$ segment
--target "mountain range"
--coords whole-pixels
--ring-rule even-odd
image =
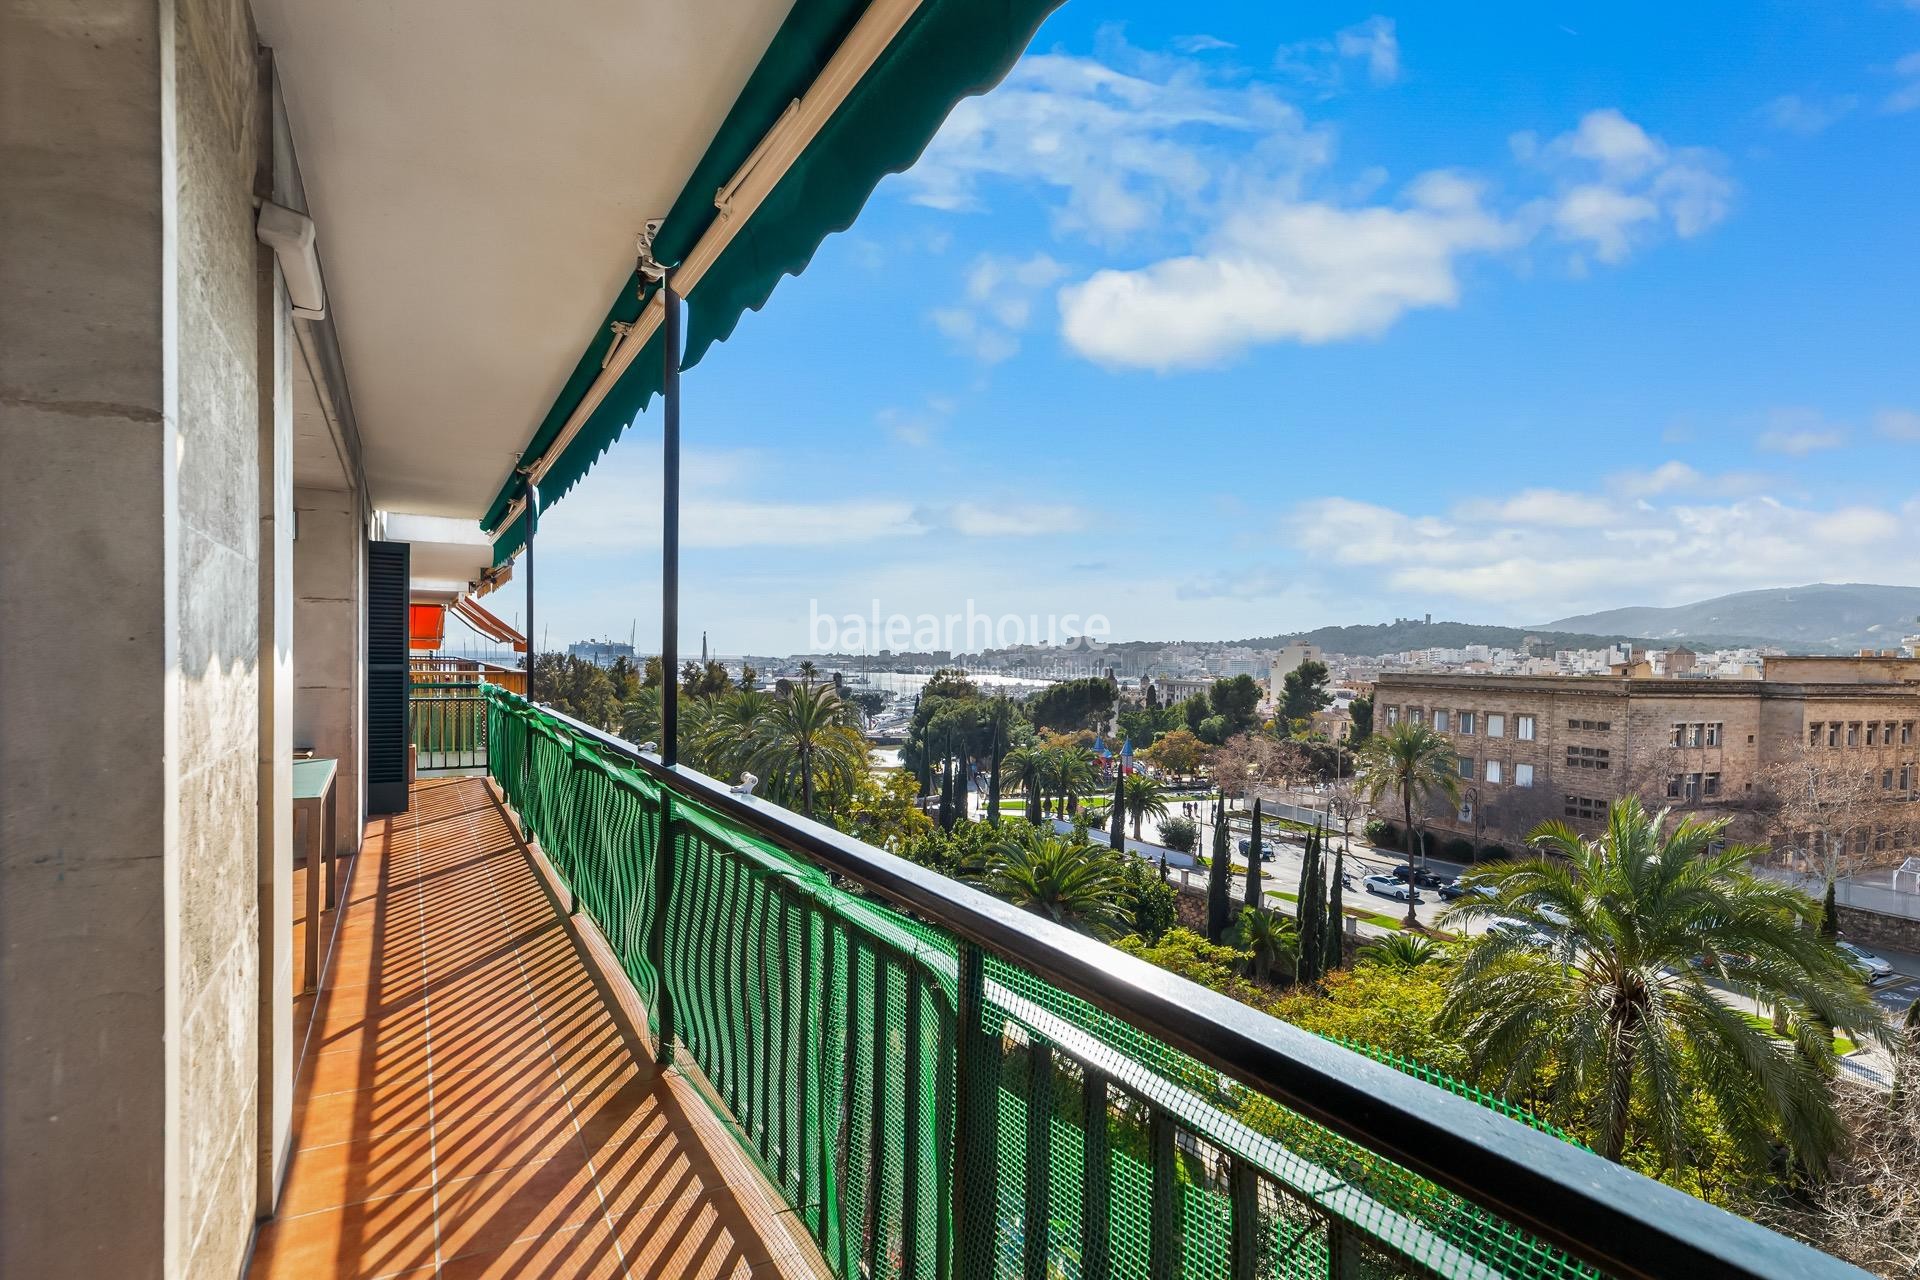
[[[1290,641],[1301,641],[1338,654],[1374,656],[1432,647],[1457,648],[1476,643],[1515,649],[1531,638],[1545,650],[1598,648],[1625,641],[1658,648],[1684,643],[1697,649],[1774,647],[1797,653],[1851,653],[1863,648],[1897,649],[1903,636],[1920,632],[1920,587],[1824,583],[1740,592],[1679,606],[1633,606],[1563,618],[1532,627],[1411,619],[1369,625],[1329,626],[1289,635],[1259,637],[1237,642],[1253,648],[1273,648]]]
[[[1636,606],[1567,617],[1543,624],[1546,629],[1638,636],[1657,642],[1726,642],[1725,637],[1765,642],[1799,652],[1853,652],[1863,648],[1897,648],[1903,636],[1920,632],[1920,587],[1818,583],[1801,586],[1747,591],[1671,607]]]

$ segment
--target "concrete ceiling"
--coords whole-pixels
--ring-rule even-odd
[[[329,310],[337,327],[375,507],[476,520],[484,513],[633,266],[635,231],[670,207],[791,5],[787,0],[253,0],[262,39],[274,49],[326,276]]]

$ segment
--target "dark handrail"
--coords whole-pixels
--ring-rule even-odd
[[[1754,1280],[1861,1280],[1867,1273],[1819,1251],[1277,1019],[1123,952],[764,800],[739,793],[684,764],[671,767],[620,739],[544,706],[540,712],[628,761],[669,791],[711,808],[909,911],[1013,962],[1333,1131],[1488,1210],[1534,1236],[1615,1276],[1663,1280],[1678,1276],[1750,1277]]]

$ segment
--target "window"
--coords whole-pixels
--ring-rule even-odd
[[[1879,722],[1867,722],[1865,728],[1865,745],[1869,747],[1875,746],[1879,728]]]
[[[1433,729],[1437,732],[1445,733],[1450,730],[1449,711],[1437,709],[1433,711]]]
[[[1900,745],[1910,745],[1913,739],[1914,721],[1905,721],[1900,724]]]
[[[1476,730],[1476,717],[1474,712],[1462,710],[1458,713],[1459,731],[1462,735],[1472,736]]]
[[[1524,741],[1531,741],[1536,739],[1536,717],[1529,715],[1516,716],[1515,725],[1515,735],[1517,739]]]
[[[1682,775],[1677,774],[1668,776],[1666,794],[1669,799],[1679,799],[1683,793],[1684,780]]]
[[[1895,778],[1895,772],[1893,768],[1889,767],[1883,770],[1882,777],[1882,789],[1888,791],[1892,791]]]
[[[1904,765],[1900,767],[1898,790],[1905,792],[1911,789],[1911,765]]]
[[[1567,746],[1566,751],[1566,763],[1569,768],[1605,770],[1610,769],[1610,750],[1606,748],[1579,746]]]
[[[1457,771],[1460,778],[1472,780],[1476,775],[1476,765],[1474,760],[1471,756],[1459,755],[1457,759]]]
[[[1565,795],[1565,817],[1585,821],[1596,821],[1605,817],[1607,805],[1603,800],[1575,795]]]
[[[1823,726],[1818,722],[1814,722],[1809,725],[1808,736],[1808,747],[1818,747],[1821,741]]]
[[[1420,707],[1409,708],[1408,717],[1410,723],[1414,725],[1421,725],[1425,723],[1424,710]]]
[[[1701,723],[1691,723],[1686,726],[1686,735],[1685,746],[1692,748],[1698,748],[1704,745],[1704,735],[1706,726]]]
[[[1711,748],[1720,746],[1722,741],[1722,733],[1723,727],[1722,723],[1716,722],[1705,725],[1705,745]]]
[[[1529,788],[1533,786],[1534,778],[1534,766],[1530,764],[1516,764],[1513,779],[1513,786]]]
[[[1568,724],[1569,729],[1580,731],[1601,732],[1609,731],[1611,727],[1610,721],[1602,721],[1586,719],[1569,719]]]
[[[1856,747],[1860,745],[1861,725],[1858,721],[1847,724],[1846,746],[1851,747]]]
[[[1682,800],[1689,804],[1697,803],[1700,798],[1702,783],[1702,773],[1695,772],[1686,774],[1684,779]]]
[[[1503,714],[1489,713],[1486,717],[1486,736],[1490,738],[1501,738],[1505,736],[1505,722],[1506,718]]]
[[[1397,725],[1399,721],[1399,708],[1395,706],[1390,706],[1386,708],[1386,726],[1391,727]]]
[[[1839,722],[1829,722],[1825,725],[1826,733],[1826,744],[1830,749],[1840,746],[1840,735],[1842,727]]]
[[[1718,797],[1721,793],[1721,774],[1717,772],[1710,772],[1703,775],[1702,794],[1707,797]]]
[[[1684,742],[1686,726],[1682,723],[1674,723],[1671,729],[1669,743],[1670,747],[1679,748],[1683,746]]]
[[[1488,783],[1497,784],[1502,782],[1502,762],[1495,759],[1488,759],[1486,763],[1486,770],[1485,779]]]

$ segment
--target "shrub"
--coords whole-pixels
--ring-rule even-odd
[[[1503,845],[1496,843],[1490,843],[1481,847],[1479,851],[1479,857],[1481,861],[1501,861],[1510,860],[1512,856],[1511,852]]]
[[[1456,837],[1446,841],[1441,847],[1441,852],[1448,860],[1465,863],[1473,860],[1475,851],[1472,842],[1464,838]]]
[[[1363,834],[1369,843],[1380,847],[1397,846],[1400,842],[1399,828],[1393,823],[1376,817],[1368,820],[1364,828]]]
[[[1160,826],[1161,844],[1178,852],[1193,853],[1199,841],[1199,829],[1195,820],[1182,816],[1166,819]]]

